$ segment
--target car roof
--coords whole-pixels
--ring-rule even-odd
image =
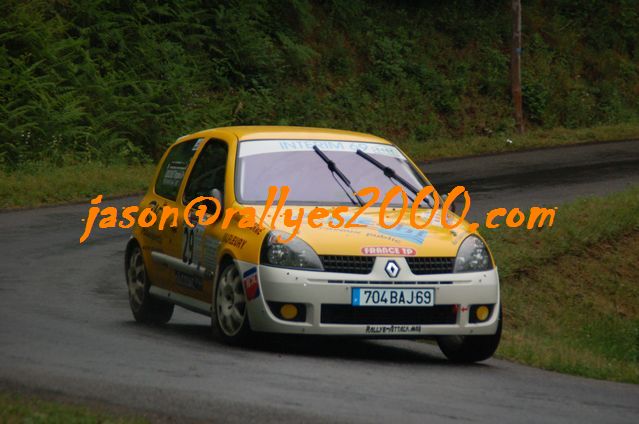
[[[212,137],[219,136],[223,134],[238,141],[269,139],[300,139],[321,140],[344,141],[359,141],[391,144],[390,142],[382,138],[373,135],[362,133],[335,129],[289,126],[231,126],[210,129],[187,135],[179,138],[178,141],[195,137]]]

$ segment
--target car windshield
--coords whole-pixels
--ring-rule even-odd
[[[367,187],[377,187],[380,191],[379,205],[390,189],[399,183],[388,178],[381,169],[356,154],[357,149],[367,153],[385,166],[393,168],[397,174],[419,189],[428,184],[395,146],[378,143],[314,140],[256,140],[240,142],[236,170],[236,196],[239,202],[245,204],[264,204],[270,186],[290,186],[290,193],[287,199],[287,204],[302,205],[353,205],[353,201],[339,185],[344,183],[335,178],[327,165],[312,147],[317,146],[350,181],[354,191]],[[398,195],[390,205],[401,206],[401,196]],[[404,188],[410,198],[413,194]]]

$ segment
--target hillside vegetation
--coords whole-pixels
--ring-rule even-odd
[[[259,0],[227,1],[184,0],[135,2],[123,1],[5,0],[0,21],[0,168],[10,171],[28,162],[43,160],[61,164],[90,160],[104,162],[143,162],[157,158],[167,144],[181,134],[208,127],[235,124],[282,124],[336,127],[376,133],[402,143],[424,143],[431,139],[457,139],[474,135],[506,134],[513,129],[509,89],[510,0],[470,1]],[[561,0],[551,1],[524,1],[523,87],[527,125],[532,128],[577,127],[639,122],[639,2],[628,0],[618,2]]]

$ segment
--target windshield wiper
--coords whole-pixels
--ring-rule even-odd
[[[405,187],[409,190],[417,197],[419,190],[404,178],[398,175],[394,169],[383,164],[368,154],[357,148],[356,154],[360,156],[381,170],[382,170],[385,176],[392,180],[394,179]],[[430,197],[425,199],[429,207],[434,207],[430,200]]]
[[[328,158],[315,144],[313,147],[314,150],[327,165],[333,176],[337,175],[351,191],[352,195],[357,199],[357,202],[353,199],[347,190],[338,182],[338,184],[344,191],[352,202],[355,204],[359,203],[360,207],[364,205],[363,200],[358,196],[356,192],[351,185],[350,181],[336,165],[333,161]]]

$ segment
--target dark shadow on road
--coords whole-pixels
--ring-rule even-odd
[[[441,365],[467,368],[469,367],[480,368],[489,366],[485,364],[454,364],[428,350],[436,350],[437,346],[428,346],[417,340],[412,341],[388,339],[384,341],[360,338],[344,337],[334,337],[303,335],[257,334],[249,345],[240,347],[227,345],[212,338],[209,326],[194,324],[169,324],[158,326],[140,324],[133,321],[127,321],[122,323],[126,328],[148,331],[149,335],[160,336],[197,343],[198,347],[207,347],[260,353],[277,354],[278,356],[291,355],[309,357],[364,361],[398,364],[427,365]]]

